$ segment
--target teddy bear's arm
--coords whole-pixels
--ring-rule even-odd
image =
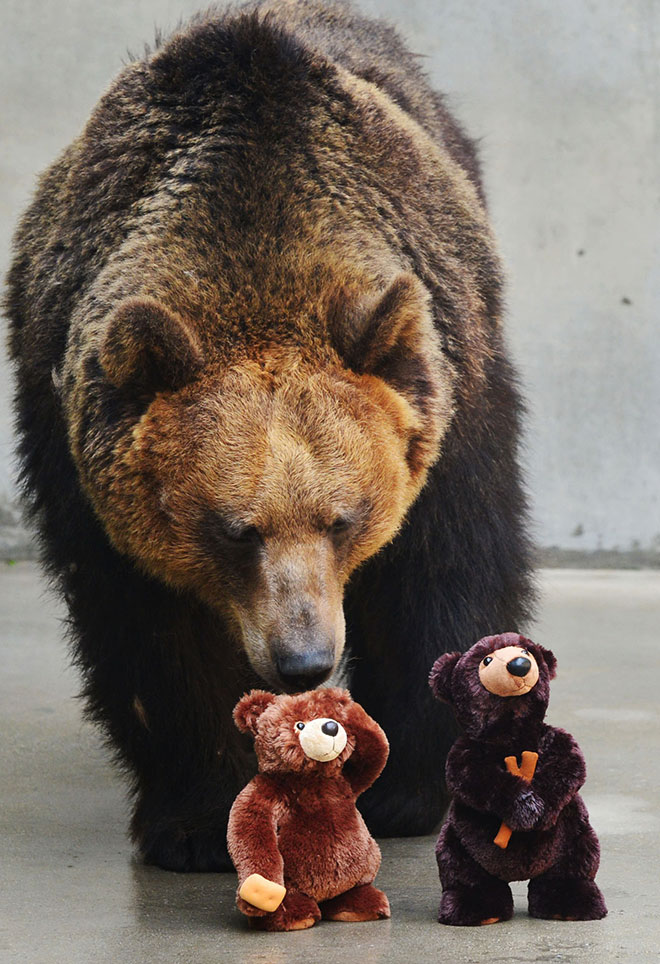
[[[230,812],[227,837],[228,849],[238,875],[239,891],[246,878],[255,873],[277,884],[283,885],[283,860],[277,843],[275,810],[279,799],[276,789],[261,775],[257,775],[241,792],[236,799]]]
[[[554,727],[551,731],[551,738],[541,750],[535,775],[531,784],[537,797],[542,801],[544,813],[539,825],[546,827],[553,825],[559,814],[575,795],[583,784],[586,777],[586,767],[583,755],[577,743],[571,735],[563,730]]]
[[[526,815],[517,811],[525,810],[530,794],[530,785],[523,779],[508,772],[504,764],[504,759],[494,756],[492,748],[482,746],[474,742],[469,743],[459,738],[451,749],[447,759],[446,770],[447,787],[453,797],[473,809],[498,815],[513,829],[529,829],[520,824],[526,822]]]
[[[348,738],[355,748],[343,768],[343,774],[348,781],[356,797],[373,784],[384,768],[389,752],[389,745],[385,734],[378,724],[370,717],[359,704],[352,704],[348,726]]]

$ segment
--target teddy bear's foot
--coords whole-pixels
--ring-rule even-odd
[[[321,903],[320,907],[323,920],[354,922],[390,918],[390,908],[388,898],[384,893],[370,884],[355,886],[348,891],[336,897]]]
[[[487,884],[468,886],[459,884],[443,891],[438,917],[440,923],[457,926],[477,926],[509,920],[513,914],[513,900],[510,888],[505,882],[494,879]]]
[[[264,916],[248,918],[252,929],[267,931],[287,931],[307,929],[312,926],[321,919],[321,914],[318,904],[311,898],[301,893],[289,891],[280,906],[277,910]]]
[[[597,920],[606,916],[607,910],[603,896],[595,881],[587,878],[574,878],[541,876],[530,881],[528,888],[528,908],[530,916],[543,919],[568,920]]]

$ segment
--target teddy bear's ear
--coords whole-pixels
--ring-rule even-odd
[[[556,658],[552,652],[538,644],[534,644],[536,648],[540,653],[547,667],[550,681],[556,677],[556,668],[557,662]]]
[[[435,697],[443,702],[452,703],[451,682],[451,678],[455,667],[462,654],[459,652],[453,652],[444,654],[438,658],[434,664],[429,677],[429,684]]]
[[[235,723],[239,730],[256,734],[257,721],[266,708],[276,700],[276,696],[269,692],[258,690],[252,690],[241,698],[234,709],[233,716]]]

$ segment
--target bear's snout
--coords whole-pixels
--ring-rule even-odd
[[[505,697],[522,696],[529,692],[536,684],[539,678],[539,670],[538,665],[532,653],[518,646],[507,646],[492,651],[483,658],[479,665],[479,679],[485,689],[497,696]]]
[[[311,646],[298,650],[291,650],[281,645],[271,644],[271,650],[278,675],[285,689],[293,691],[302,691],[315,688],[325,681],[332,673],[335,663],[335,647],[329,643],[318,647]]]
[[[335,720],[324,718],[318,718],[307,722],[300,721],[296,723],[296,729],[301,746],[306,756],[313,760],[321,762],[329,762],[337,758],[347,745],[347,735],[343,726]]]

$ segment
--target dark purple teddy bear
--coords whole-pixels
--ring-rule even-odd
[[[584,758],[571,734],[543,723],[549,699],[549,682],[555,676],[556,659],[550,651],[515,633],[485,637],[465,653],[446,653],[436,660],[429,679],[435,697],[452,705],[463,732],[447,757],[446,779],[453,800],[435,848],[443,891],[438,918],[443,924],[476,925],[511,919],[514,905],[509,881],[529,879],[528,904],[530,915],[540,918],[571,920],[600,919],[607,914],[604,899],[594,879],[599,863],[599,844],[578,791],[586,777]],[[535,755],[539,754],[531,782],[516,774],[516,762],[533,768]]]

